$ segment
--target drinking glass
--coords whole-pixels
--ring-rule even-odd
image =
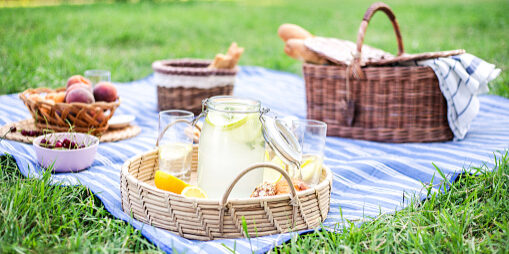
[[[300,175],[303,181],[312,186],[318,184],[321,176],[324,155],[326,136],[327,126],[324,122],[316,120],[292,120],[289,124],[292,131],[298,140],[302,150],[302,160],[300,168]]]
[[[170,174],[184,181],[189,182],[191,174],[191,167],[193,144],[193,137],[186,134],[186,129],[189,129],[195,115],[191,112],[183,110],[167,110],[159,112],[158,142],[159,152],[159,170]]]
[[[84,74],[86,78],[90,80],[92,83],[92,85],[96,85],[98,83],[102,81],[105,81],[110,82],[111,80],[111,75],[110,71],[106,70],[86,70]]]

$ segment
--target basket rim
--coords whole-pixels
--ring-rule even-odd
[[[158,188],[140,180],[133,175],[129,173],[129,166],[132,161],[139,160],[144,156],[150,154],[157,153],[158,149],[156,148],[134,156],[125,161],[122,165],[120,175],[125,177],[129,180],[136,183],[137,185],[150,190],[151,191],[167,195],[171,198],[202,205],[214,205],[221,206],[221,199],[214,200],[208,199],[190,198],[171,192],[159,189]],[[285,199],[291,200],[291,193],[283,194],[265,197],[247,198],[238,198],[228,199],[224,206],[228,206],[228,204],[244,204],[277,201]],[[332,185],[332,172],[329,167],[323,165],[322,170],[322,175],[325,170],[325,178],[318,184],[306,190],[297,192],[297,197],[305,196],[315,192],[320,189],[323,189],[327,185]],[[193,149],[198,147],[197,145],[193,145]]]
[[[50,103],[44,100],[38,101],[31,100],[27,95],[32,94],[37,94],[53,92],[65,91],[65,87],[60,87],[55,89],[44,87],[37,88],[29,88],[19,94],[19,98],[26,104],[30,102],[31,103],[39,103],[44,105],[64,107],[77,106],[93,108],[100,106],[119,106],[121,101],[119,96],[116,101],[112,102],[108,102],[102,101],[91,103],[83,103],[79,102],[67,103],[63,102],[55,103]]]
[[[207,67],[212,63],[212,60],[206,59],[182,58],[177,59],[171,59],[157,60],[152,63],[152,67],[153,71],[160,74],[171,75],[199,76],[207,76],[216,75],[221,76],[236,75],[239,69],[237,65],[234,69],[221,69],[211,68]],[[173,65],[177,65],[192,64],[203,65],[203,67],[189,67],[171,66]]]
[[[430,66],[410,65],[406,66],[400,65],[393,65],[395,66],[387,65],[368,65],[364,66],[361,66],[361,69],[378,69],[382,70],[398,68],[404,69],[402,68],[415,69],[428,69],[432,70]],[[348,67],[347,65],[327,64],[317,64],[305,62],[303,62],[302,65],[303,67],[316,68],[320,68],[341,69],[347,69]]]

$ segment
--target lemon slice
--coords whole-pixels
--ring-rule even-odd
[[[282,174],[275,170],[270,168],[265,168],[264,170],[263,177],[263,181],[265,182],[274,183],[278,181],[282,178]],[[273,156],[275,157],[271,159],[273,160],[269,160],[269,155],[267,151],[265,155],[266,160],[271,162],[275,164],[284,169],[286,169],[286,164],[277,156]]]
[[[259,119],[259,114],[252,113],[247,115],[244,122],[240,128],[236,128],[232,130],[232,135],[234,139],[240,142],[247,143],[254,143],[250,145],[260,145],[264,147],[265,144],[262,133],[262,127],[261,123]]]
[[[188,184],[174,176],[168,173],[158,170],[155,173],[154,180],[156,187],[160,189],[172,192],[177,194],[181,194],[181,193],[185,188],[189,186],[189,184]]]
[[[271,168],[266,168],[264,169],[263,178],[263,182],[275,183],[278,181],[282,178],[282,174],[281,174],[277,171]]]
[[[198,186],[194,186],[190,185],[191,186],[188,186],[182,190],[181,195],[188,197],[195,198],[204,198],[204,199],[208,198],[206,193],[200,188]]]
[[[308,182],[313,178],[317,169],[317,160],[313,157],[307,159],[301,164],[300,171],[301,169],[302,179],[303,181]]]
[[[181,159],[185,159],[192,151],[193,147],[192,148],[192,144],[176,143],[167,143],[169,144],[164,144],[159,146],[159,156],[165,159],[166,160],[172,161]]]
[[[210,125],[216,127],[223,128],[221,129],[229,130],[234,129],[241,126],[246,123],[248,119],[248,115],[246,114],[221,112],[212,111],[208,112],[208,113],[205,121]]]

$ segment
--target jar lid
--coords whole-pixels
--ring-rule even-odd
[[[266,141],[275,153],[281,158],[294,165],[298,168],[302,160],[302,150],[297,138],[295,136],[281,120],[276,117],[271,117],[263,114],[260,118],[263,128],[263,134]]]

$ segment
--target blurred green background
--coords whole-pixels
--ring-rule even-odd
[[[61,87],[70,75],[81,74],[87,69],[108,69],[112,71],[112,81],[123,82],[139,79],[151,73],[151,62],[159,59],[188,57],[199,58],[213,58],[216,53],[225,51],[232,41],[236,41],[247,50],[240,60],[240,65],[257,65],[301,74],[301,63],[284,55],[283,45],[276,33],[279,25],[286,22],[298,24],[317,35],[336,37],[354,41],[363,14],[372,1],[361,0],[335,1],[331,0],[317,1],[254,0],[250,1],[144,1],[137,2],[123,1],[97,2],[93,4],[83,4],[91,1],[4,1],[3,6],[66,3],[62,5],[24,8],[0,8],[0,94],[18,92],[30,87]],[[406,52],[413,53],[461,48],[505,70],[509,65],[508,41],[509,37],[509,0],[486,0],[482,1],[462,0],[443,1],[439,0],[417,1],[395,0],[387,2],[393,9],[400,24]],[[395,53],[396,44],[390,23],[385,15],[378,13],[373,19],[368,29],[365,43]],[[509,75],[505,71],[492,85],[492,92],[509,98]]]

